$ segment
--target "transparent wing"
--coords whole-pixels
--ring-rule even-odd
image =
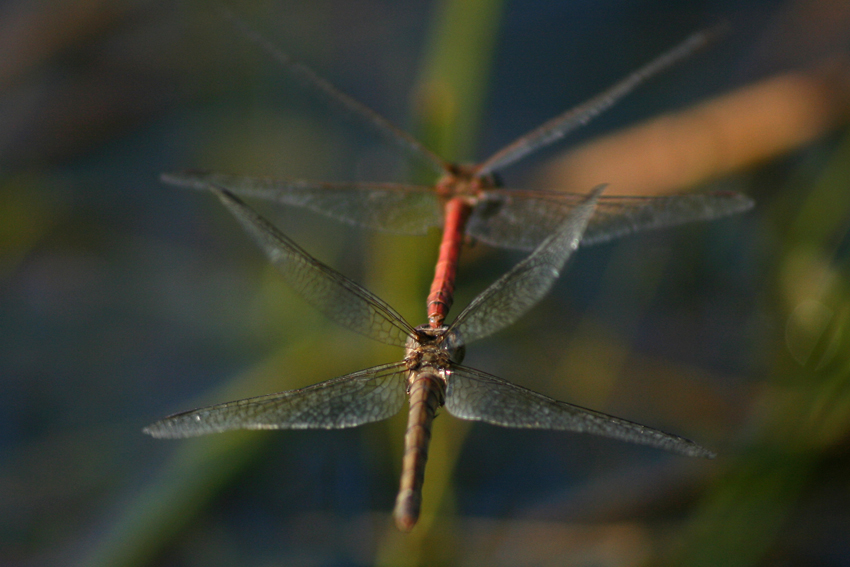
[[[142,431],[156,438],[181,438],[239,429],[336,429],[353,427],[391,417],[400,410],[406,397],[405,363],[393,363],[363,370],[300,389],[288,391],[225,403],[172,415],[148,426]]]
[[[476,175],[484,176],[509,165],[540,148],[556,141],[578,127],[587,124],[590,120],[609,108],[648,79],[687,57],[704,46],[721,30],[719,28],[693,34],[680,44],[631,74],[605,91],[576,107],[550,120],[502,149],[482,163]]]
[[[606,242],[635,232],[674,226],[690,222],[711,220],[749,210],[755,204],[748,196],[730,191],[683,194],[656,197],[600,196],[581,241],[582,246]],[[586,195],[548,191],[533,191],[502,189],[487,190],[486,198],[478,203],[471,214],[467,227],[467,234],[492,246],[525,250],[530,250],[537,246],[556,229],[559,223],[586,199]]]
[[[264,251],[288,284],[309,303],[318,309],[329,318],[344,327],[383,343],[405,347],[407,336],[416,335],[415,330],[389,305],[348,278],[312,257],[286,236],[228,191],[211,186],[211,190],[217,194],[221,200]]]
[[[278,62],[294,77],[304,85],[325,97],[328,101],[338,106],[348,113],[373,128],[375,132],[397,146],[406,150],[427,162],[437,173],[445,173],[448,169],[448,164],[439,156],[424,146],[410,134],[404,131],[370,108],[343,92],[305,65],[293,59],[225,8],[221,8],[225,15],[252,41],[263,49]]]
[[[535,249],[530,255],[475,298],[457,318],[448,331],[457,331],[463,344],[467,344],[513,323],[548,293],[570,255],[578,246],[599,197],[605,186],[600,184],[562,219],[554,232]]]
[[[234,194],[244,197],[255,197],[285,205],[302,207],[349,224],[392,233],[423,235],[429,228],[442,225],[442,211],[433,187],[393,184],[363,183],[329,183],[298,180],[291,181],[230,175],[210,172],[194,172],[166,173],[160,177],[162,181],[174,185],[199,189],[207,189],[211,186],[223,187]]]
[[[559,401],[474,369],[457,365],[453,365],[448,381],[445,407],[450,414],[462,419],[480,421],[504,427],[561,430],[593,434],[633,443],[647,445],[687,456],[712,458],[716,455],[707,449],[687,439],[619,418]]]
[[[421,235],[431,228],[443,225],[443,213],[433,187],[397,184],[369,183],[331,183],[237,176],[218,173],[189,171],[162,175],[160,180],[173,185],[207,190],[212,186],[222,187],[237,195],[258,198],[290,206],[302,207],[346,223],[391,233]],[[632,196],[601,196],[582,238],[585,246],[609,241],[635,232],[669,227],[691,222],[711,220],[750,210],[754,203],[748,196],[731,191],[650,197]],[[465,233],[494,247],[532,250],[554,231],[560,221],[585,199],[586,195],[553,191],[532,191],[512,189],[489,189],[472,210]]]

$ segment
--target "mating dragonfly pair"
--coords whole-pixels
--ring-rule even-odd
[[[441,406],[456,417],[507,427],[564,430],[589,433],[654,447],[693,457],[714,457],[711,451],[685,438],[553,399],[461,364],[466,344],[498,331],[516,321],[548,293],[572,253],[581,245],[603,242],[636,231],[716,218],[748,210],[754,203],[745,196],[731,191],[650,198],[603,196],[604,184],[583,195],[558,192],[503,189],[496,186],[494,173],[591,119],[651,76],[681,60],[706,43],[712,33],[698,33],[596,97],[537,128],[475,167],[449,164],[410,136],[280,51],[249,29],[245,33],[280,61],[292,73],[434,167],[443,177],[432,187],[392,184],[338,184],[251,178],[212,173],[167,174],[162,177],[167,183],[210,190],[217,195],[298,294],[338,324],[378,341],[406,349],[403,360],[366,369],[304,388],[216,405],[168,416],[143,430],[156,438],[179,438],[238,429],[330,429],[354,427],[394,416],[409,397],[409,412],[402,475],[394,513],[397,527],[408,532],[418,519],[432,421]],[[385,231],[419,234],[434,226],[443,226],[443,238],[428,304],[428,323],[415,328],[386,302],[313,257],[244,203],[236,194],[307,208],[348,223]],[[464,240],[472,238],[495,246],[533,250],[529,256],[480,294],[447,326],[444,321],[452,302],[458,259]]]

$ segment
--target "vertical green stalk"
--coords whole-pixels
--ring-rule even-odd
[[[414,100],[416,130],[424,143],[449,161],[472,160],[489,85],[502,8],[502,0],[444,0],[437,5],[421,72],[418,81]]]
[[[126,495],[126,501],[94,546],[78,563],[90,567],[121,565],[125,567],[149,565],[206,508],[224,486],[238,481],[239,473],[260,455],[270,436],[253,432],[173,442],[172,456],[145,486]],[[470,156],[487,86],[502,0],[442,1],[435,14],[424,70],[417,89],[417,122],[428,146],[449,159]],[[280,389],[281,376],[291,377],[293,368],[305,383],[317,382],[331,377],[325,360],[315,357],[319,339],[328,351],[351,361],[352,370],[368,365],[363,352],[356,352],[348,344],[351,333],[331,326],[323,328],[321,337],[312,331],[302,341],[311,348],[287,347],[231,381],[230,385],[202,403],[232,399]],[[425,297],[418,286],[430,280],[436,255],[436,241],[417,238],[416,244],[398,247],[398,240],[376,235],[369,251],[374,263],[371,280],[379,282],[378,289],[403,287],[407,296],[398,307],[404,314],[421,313],[424,322]],[[425,493],[425,510],[418,530],[400,544],[412,553],[403,555],[405,562],[419,563],[429,524],[446,499],[451,472],[465,429],[455,420],[452,424],[440,422],[435,429]],[[392,420],[398,434],[397,450],[400,454],[402,427]],[[388,530],[392,523],[390,516],[392,501],[386,503]]]
[[[473,154],[489,84],[503,3],[499,0],[443,0],[436,5],[421,70],[413,96],[415,132],[425,145],[449,161],[471,160]],[[390,525],[375,563],[383,565],[451,564],[455,542],[441,540],[452,531],[445,528],[451,517],[452,501],[451,477],[468,428],[468,423],[447,418],[434,423],[423,492],[422,514],[419,523],[410,534],[398,534]],[[425,299],[428,289],[420,284],[432,280],[437,253],[437,235],[433,235],[425,246],[421,241],[406,247],[379,237],[373,239],[372,250],[379,263],[376,273],[383,279],[383,287],[402,285],[413,292],[405,303],[422,317],[420,323],[425,323]],[[401,463],[401,434],[404,430],[400,418],[391,422],[397,453],[397,463]],[[431,531],[438,519],[441,529]]]

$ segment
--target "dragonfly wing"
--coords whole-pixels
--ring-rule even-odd
[[[415,330],[388,304],[353,281],[312,257],[285,235],[231,193],[215,186],[209,186],[264,251],[291,287],[308,302],[338,324],[378,341],[397,346],[405,346],[407,337],[416,334]]]
[[[711,220],[750,210],[754,203],[749,197],[737,192],[723,191],[719,192],[683,194],[656,197],[622,196],[601,196],[581,240],[582,246],[606,242],[636,232],[674,226],[690,222]],[[556,229],[559,223],[584,201],[585,195],[547,191],[530,191],[497,189],[487,191],[487,197],[477,204],[468,221],[467,230],[469,235],[492,246],[528,250],[537,246]]]
[[[486,192],[486,198],[480,199],[473,209],[467,223],[466,232],[475,239],[495,247],[525,250],[532,250],[541,244],[574,209],[587,199],[585,195],[551,192],[514,190],[508,189],[491,189]]]
[[[619,197],[611,199],[601,199],[582,239],[582,244],[587,245],[605,242],[634,232],[669,227],[696,221],[707,221],[746,211],[754,207],[754,201],[746,195],[731,191],[710,192],[654,197]]]
[[[504,427],[561,430],[594,434],[633,443],[647,445],[687,456],[712,458],[716,455],[707,449],[687,439],[619,418],[559,401],[482,372],[454,364],[448,382],[445,407],[450,414],[462,419],[480,421]]]
[[[646,80],[688,57],[696,51],[708,44],[710,40],[720,32],[721,27],[693,34],[680,44],[663,54],[598,95],[552,119],[502,149],[482,163],[478,171],[478,176],[484,176],[509,165],[529,154],[560,139],[573,130],[585,124],[612,106]]]
[[[143,430],[155,438],[181,438],[239,429],[336,429],[353,427],[391,417],[400,410],[406,397],[405,365],[401,362],[374,367],[299,389],[225,403],[172,415],[154,423]]]
[[[412,153],[425,161],[438,173],[448,172],[448,164],[441,158],[423,145],[411,135],[391,123],[375,111],[343,92],[305,65],[295,60],[226,9],[223,9],[225,15],[252,41],[263,49],[304,86],[323,96],[331,103],[337,105],[347,114],[360,120],[388,141]]]
[[[605,186],[601,185],[596,188],[562,220],[554,232],[537,247],[530,255],[475,298],[451,325],[451,330],[457,331],[464,344],[493,333],[511,324],[543,298],[552,286],[570,255],[578,246],[596,203]]]
[[[442,224],[442,212],[433,188],[424,186],[369,183],[329,183],[298,180],[292,181],[231,175],[211,172],[195,172],[166,173],[160,177],[163,182],[178,186],[199,189],[208,189],[212,186],[222,187],[234,194],[244,197],[254,197],[289,206],[301,207],[349,224],[392,233],[421,235],[426,233],[428,229]]]

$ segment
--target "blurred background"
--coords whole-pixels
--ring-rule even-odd
[[[390,518],[400,469],[404,416],[348,431],[246,432],[179,441],[149,439],[140,429],[166,414],[216,402],[295,388],[402,357],[398,349],[383,347],[327,322],[287,289],[226,211],[208,194],[161,185],[159,173],[194,168],[244,174],[336,181],[431,181],[405,156],[304,88],[205,2],[9,1],[0,5],[0,552],[0,565],[170,566],[277,565],[850,565],[850,245],[850,140],[846,129],[850,6],[841,0],[672,2],[553,2],[329,0],[245,2],[233,7],[248,25],[451,160],[479,160],[561,111],[588,98],[701,28],[726,21],[730,30],[719,42],[642,88],[577,134],[501,173],[506,186],[583,192],[604,181],[613,195],[730,188],[753,196],[757,208],[736,218],[650,233],[580,251],[551,295],[518,324],[467,349],[467,364],[555,397],[693,438],[719,452],[716,461],[692,460],[618,442],[576,434],[509,430],[438,416],[427,470],[422,521],[411,534],[398,534]],[[369,233],[302,211],[262,206],[261,210],[306,250],[383,297],[414,324],[421,324],[439,236],[411,237]],[[478,244],[463,251],[456,312],[523,255]]]

